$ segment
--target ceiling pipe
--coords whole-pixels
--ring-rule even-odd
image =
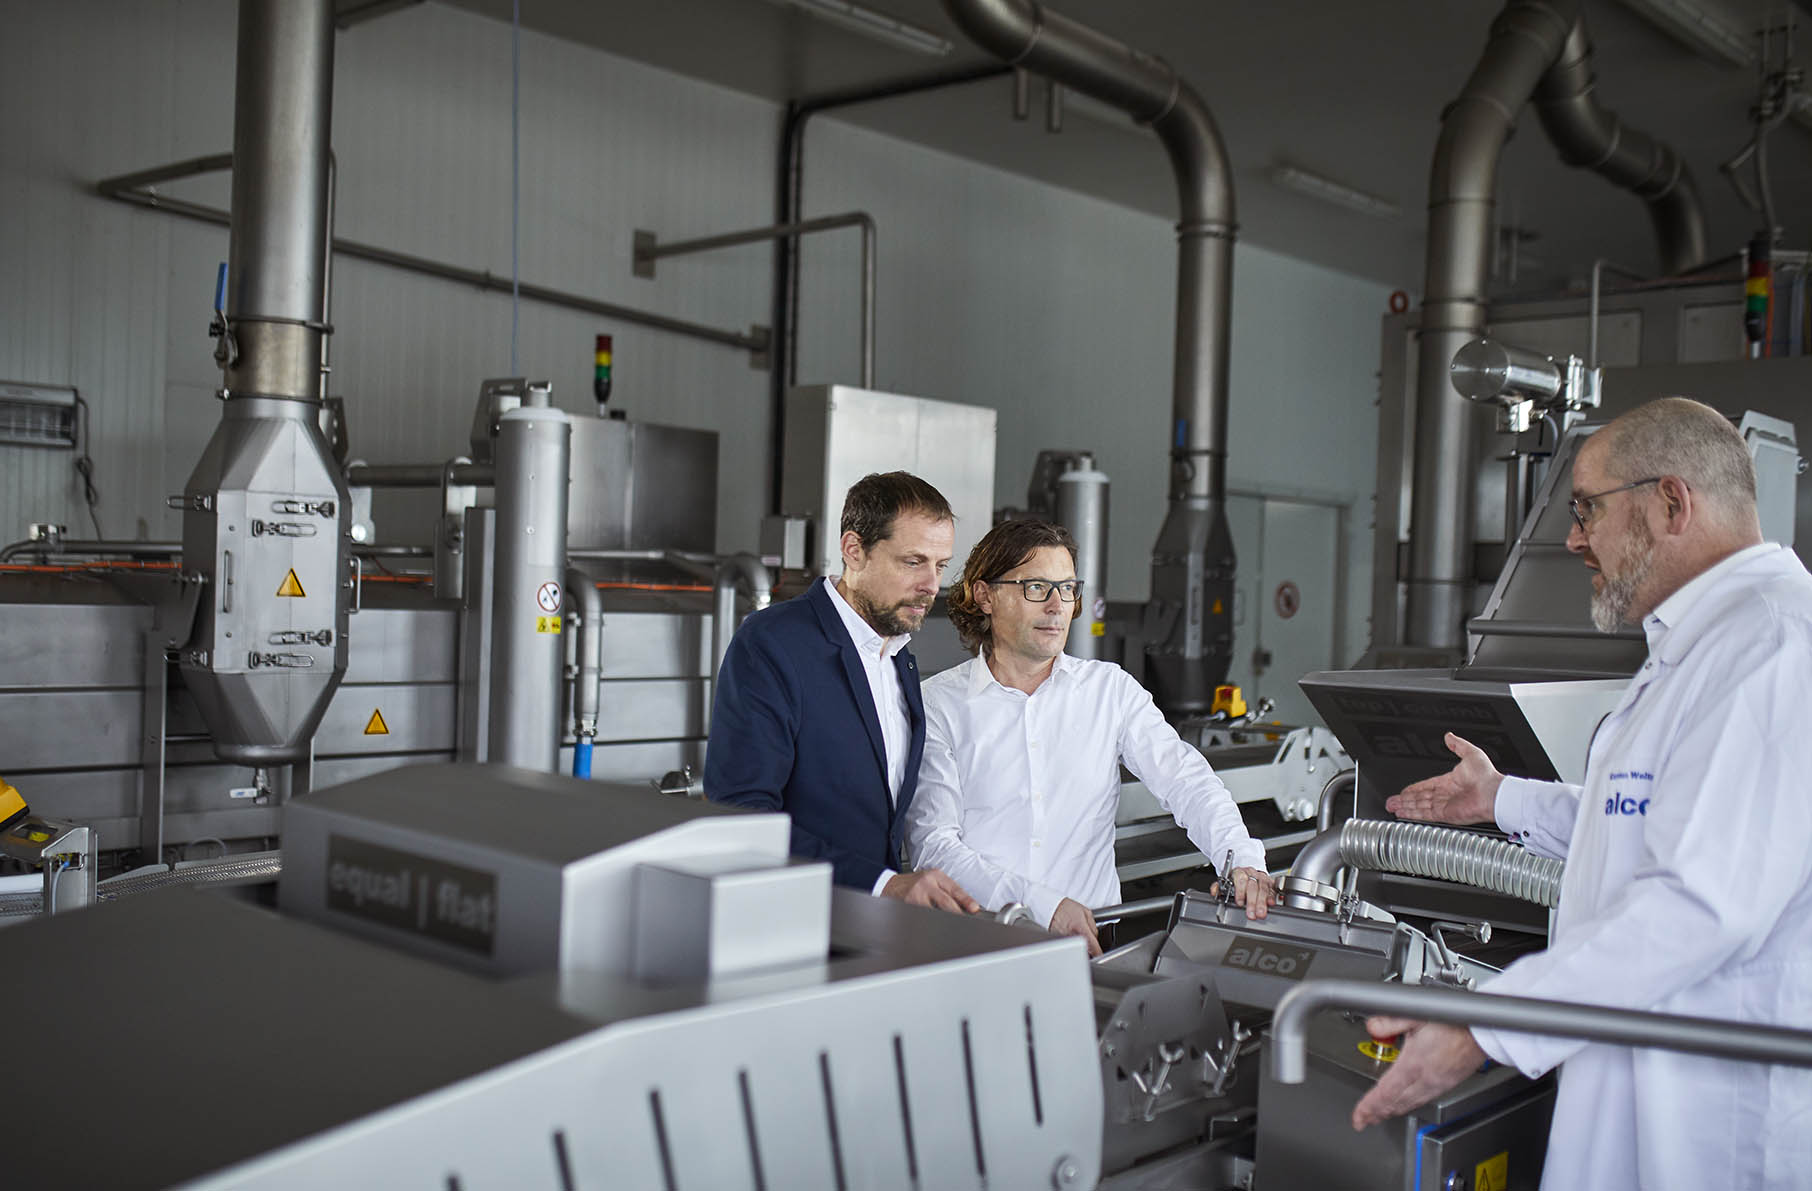
[[[1155,132],[1170,158],[1179,191],[1179,257],[1169,511],[1153,551],[1150,616],[1147,623],[1147,681],[1159,705],[1171,716],[1208,711],[1231,658],[1231,613],[1234,558],[1225,510],[1232,254],[1236,225],[1231,171],[1223,142],[1205,102],[1169,65],[1030,0],[943,0],[946,11],[965,34],[996,57],[1128,113]]]
[[[1566,164],[1594,171],[1646,201],[1659,245],[1662,274],[1680,275],[1705,263],[1708,251],[1704,212],[1691,170],[1673,147],[1629,127],[1599,103],[1594,93],[1593,47],[1582,18],[1572,26],[1558,60],[1546,71],[1534,99],[1542,127]]]
[[[1410,554],[1404,640],[1410,646],[1458,651],[1472,588],[1473,405],[1452,388],[1449,367],[1456,350],[1484,332],[1495,192],[1500,157],[1518,116],[1559,54],[1579,16],[1578,0],[1511,0],[1493,23],[1486,50],[1460,94],[1444,113],[1430,178],[1428,250],[1417,371],[1416,424],[1410,530]]]
[[[1704,214],[1692,175],[1675,149],[1627,126],[1595,99],[1591,46],[1577,0],[1511,0],[1494,22],[1485,52],[1459,97],[1445,113],[1430,180],[1428,260],[1418,359],[1416,445],[1412,490],[1410,561],[1404,641],[1412,646],[1458,651],[1474,581],[1472,570],[1472,407],[1451,385],[1450,362],[1460,346],[1484,333],[1496,173],[1503,148],[1524,105],[1533,99],[1544,129],[1566,163],[1593,170],[1646,201],[1656,229],[1664,271],[1675,275],[1703,264],[1707,253]]]

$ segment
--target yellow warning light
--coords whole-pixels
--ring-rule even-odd
[[[305,597],[306,593],[302,586],[294,569],[290,568],[276,593],[277,597],[287,597],[298,598]]]

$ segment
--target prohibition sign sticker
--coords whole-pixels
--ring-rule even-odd
[[[537,603],[544,612],[551,614],[559,612],[561,605],[561,589],[559,584],[553,581],[549,581],[542,584],[537,591]]]

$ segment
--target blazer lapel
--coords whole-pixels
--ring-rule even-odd
[[[854,701],[863,721],[880,774],[882,795],[891,803],[887,790],[887,770],[884,740],[871,688],[859,652],[822,582],[814,582],[808,593],[827,639],[837,648]]]

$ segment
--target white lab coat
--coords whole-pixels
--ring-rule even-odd
[[[1741,552],[1687,583],[1645,620],[1649,658],[1593,739],[1584,788],[1507,778],[1498,796],[1497,821],[1535,851],[1568,859],[1551,947],[1512,965],[1486,991],[1812,1029],[1812,578],[1791,551],[1766,544]],[[1542,1188],[1721,1191],[1812,1187],[1812,1071],[1478,1029],[1473,1034],[1490,1055],[1533,1076],[1564,1062]]]

